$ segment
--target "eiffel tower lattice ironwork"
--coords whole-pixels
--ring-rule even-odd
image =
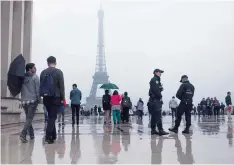
[[[98,12],[98,40],[97,51],[96,64],[95,73],[93,77],[93,81],[89,97],[88,96],[86,100],[86,104],[88,107],[92,107],[95,105],[101,106],[101,98],[96,96],[98,85],[106,83],[110,82],[109,81],[109,77],[107,73],[105,56],[104,37],[103,20],[104,16],[104,12],[101,7],[100,10]]]

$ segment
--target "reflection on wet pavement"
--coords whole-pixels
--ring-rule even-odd
[[[43,139],[44,135],[44,123],[35,124],[35,140],[31,140],[27,143],[21,143],[19,139],[20,128],[6,130],[2,130],[1,139],[1,163],[18,164],[39,164],[43,163],[54,164],[76,164],[80,163],[95,164],[95,163],[102,164],[126,163],[137,164],[162,164],[166,163],[173,164],[178,163],[182,164],[207,163],[211,164],[215,163],[230,164],[234,164],[233,152],[234,154],[233,139],[233,121],[229,120],[225,117],[221,116],[217,118],[213,117],[209,118],[204,118],[192,117],[192,130],[190,135],[182,135],[180,131],[179,135],[173,134],[163,137],[155,136],[151,136],[148,126],[148,118],[146,115],[141,122],[134,117],[131,124],[125,124],[117,126],[111,125],[103,126],[103,117],[91,117],[87,118],[81,117],[80,127],[72,127],[69,117],[66,120],[66,124],[64,128],[59,127],[56,142],[53,144],[45,144]],[[171,117],[165,117],[163,120],[165,130],[172,126]]]

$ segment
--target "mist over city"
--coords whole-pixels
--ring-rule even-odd
[[[164,109],[168,107],[168,103],[171,97],[175,95],[177,90],[180,85],[180,77],[184,74],[188,75],[189,79],[195,86],[195,94],[194,98],[196,105],[204,97],[216,97],[223,102],[227,91],[234,91],[234,75],[230,73],[234,68],[233,62],[234,46],[234,19],[233,2],[222,3],[221,1],[176,1],[172,2],[162,1],[82,1],[55,1],[35,1],[34,6],[32,40],[32,59],[37,65],[38,73],[47,67],[46,58],[51,55],[56,56],[58,65],[64,72],[67,100],[73,83],[77,83],[84,96],[82,102],[86,102],[85,98],[89,96],[92,83],[92,77],[95,71],[98,39],[98,17],[97,13],[101,5],[104,12],[104,40],[107,71],[110,81],[118,85],[121,93],[127,91],[135,104],[140,97],[146,102],[148,101],[148,91],[150,78],[153,76],[153,69],[160,68],[166,72],[162,75]],[[105,91],[98,89],[97,95],[101,97]]]

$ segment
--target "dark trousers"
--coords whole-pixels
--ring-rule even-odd
[[[198,115],[200,118],[200,110],[198,110]]]
[[[224,115],[224,108],[221,109],[221,114]]]
[[[56,127],[55,122],[57,118],[57,113],[59,112],[61,104],[61,99],[57,97],[44,97],[43,100],[43,102],[45,106],[48,113],[48,122],[46,130],[46,138],[51,139],[56,139],[57,136],[56,131]]]
[[[172,118],[176,117],[176,108],[171,108],[172,116]]]
[[[125,122],[129,122],[129,108],[125,107],[124,109],[123,107],[123,121]]]
[[[208,114],[207,109],[205,105],[203,105],[202,108],[202,112],[203,116],[209,115]]]
[[[162,125],[162,118],[161,109],[162,105],[160,101],[161,100],[156,100],[154,101],[149,103],[149,107],[151,116],[151,130],[155,130],[156,128],[157,125],[159,131],[163,130]]]
[[[208,106],[206,108],[208,116],[211,116],[212,114],[212,107]]]
[[[137,110],[138,118],[142,119],[143,115],[143,110]]]
[[[192,104],[188,104],[181,102],[178,107],[177,110],[177,116],[175,122],[175,128],[178,128],[180,125],[182,116],[185,112],[186,127],[188,129],[191,125],[191,116]]]
[[[75,122],[75,115],[76,117],[76,122],[78,126],[79,122],[79,116],[80,108],[80,104],[71,104],[72,112],[72,123],[74,126]]]
[[[214,107],[214,115],[217,115],[217,117],[220,113],[220,108],[218,107]]]

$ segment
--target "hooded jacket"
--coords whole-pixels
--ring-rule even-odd
[[[169,103],[169,107],[172,108],[177,108],[178,105],[176,99],[172,99]]]
[[[118,95],[112,95],[111,98],[111,105],[120,105],[121,99],[122,101],[122,96]]]
[[[229,96],[228,94],[225,98],[226,105],[228,106],[232,105],[232,102],[230,94]]]
[[[139,100],[137,103],[137,110],[142,110],[143,112],[144,108],[144,102]]]
[[[39,101],[40,99],[40,92],[39,94],[40,82],[39,77],[37,75],[30,72],[26,72],[25,75],[24,82],[21,89],[21,100],[24,101]]]

